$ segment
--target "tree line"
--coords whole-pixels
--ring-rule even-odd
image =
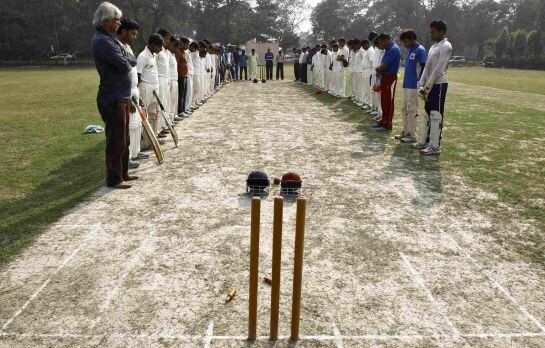
[[[396,37],[402,28],[414,28],[420,35],[420,39],[428,48],[431,43],[427,34],[429,23],[435,19],[442,19],[448,23],[448,38],[452,42],[456,55],[462,55],[481,60],[493,51],[496,39],[505,27],[510,34],[521,30],[527,32],[533,31],[533,39],[536,31],[542,33],[545,29],[545,0],[391,0],[324,0],[314,8],[311,19],[312,31],[307,40],[324,42],[342,35],[351,38],[365,38],[370,30],[389,33]],[[521,37],[516,40],[522,41],[522,33]],[[540,36],[541,44],[544,38]]]
[[[396,36],[402,28],[413,28],[419,33],[422,43],[428,47],[431,43],[427,33],[429,21],[440,18],[446,21],[449,27],[448,36],[454,46],[456,55],[462,55],[481,60],[488,56],[495,59],[504,59],[518,54],[535,55],[545,44],[545,0],[323,0],[313,10],[310,18],[304,18],[306,1],[282,0],[111,0],[123,10],[125,16],[135,19],[141,26],[141,34],[135,48],[143,48],[146,36],[163,26],[175,34],[225,43],[240,44],[254,38],[263,41],[274,39],[279,41],[281,47],[289,48],[302,45],[326,42],[343,36],[349,38],[365,38],[371,30],[389,33]],[[0,9],[0,60],[37,60],[53,53],[75,53],[79,56],[90,57],[90,42],[94,29],[90,24],[94,11],[101,1],[93,0],[3,0],[3,5]],[[310,20],[313,30],[309,33],[299,33],[298,28],[303,20]]]
[[[174,34],[201,39],[206,38],[213,42],[240,44],[255,38],[260,41],[275,39],[283,46],[288,47],[298,45],[297,27],[303,20],[304,1],[277,0],[110,0],[123,11],[125,17],[134,18],[140,25],[140,34],[135,48],[139,50],[143,48],[147,37],[160,28],[165,28]],[[93,0],[57,0],[53,1],[37,0],[3,0],[4,5],[0,7],[0,60],[38,60],[54,53],[75,53],[81,57],[90,57],[90,41],[94,31],[91,24],[94,12],[101,1]]]

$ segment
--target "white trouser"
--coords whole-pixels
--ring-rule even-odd
[[[142,124],[141,115],[137,112],[129,114],[129,138],[130,142],[129,151],[129,159],[135,158],[140,152],[141,148]],[[132,89],[132,97],[136,97],[137,103],[140,95],[138,86]]]
[[[215,72],[210,74],[210,79],[209,92],[212,93],[214,92],[215,86],[215,80],[216,76],[215,71],[213,71]]]
[[[193,100],[193,105],[201,99],[202,77],[201,75],[200,75],[193,75],[193,96],[192,94]]]
[[[345,73],[346,75],[346,69],[342,69],[338,74],[338,84],[337,89],[338,87],[338,93],[340,97],[346,97],[346,78]]]
[[[323,86],[323,70],[317,69],[315,66],[314,71],[314,83],[318,88],[322,88]]]
[[[312,85],[314,82],[314,75],[313,77],[314,71],[312,69],[311,65],[308,65],[307,68],[307,80],[308,84]]]
[[[360,100],[366,104],[371,104],[371,96],[370,91],[371,93],[371,87],[370,83],[371,77],[372,74],[370,69],[365,69],[363,73],[363,81]]]
[[[330,71],[328,67],[325,67],[323,71],[323,89],[326,90],[326,91],[330,89],[329,83],[330,77]]]
[[[144,82],[140,82],[138,87],[139,89],[140,97],[148,111],[148,120],[155,134],[157,134],[159,129],[158,124],[159,119],[158,114],[159,107],[153,93],[154,89],[157,93],[160,86]],[[146,149],[150,148],[151,144],[146,135],[142,144],[142,147]]]
[[[188,111],[189,107],[190,107],[194,106],[193,99],[193,75],[189,75],[187,76],[186,93],[186,101],[185,106],[186,104],[186,110],[183,111]]]
[[[177,115],[177,111],[179,95],[178,86],[178,81],[176,80],[171,80],[170,83],[170,89],[169,110],[169,116],[172,123],[174,120],[174,116]]]
[[[200,94],[200,99],[203,100],[208,93],[207,87],[208,89],[208,83],[209,79],[207,78],[208,74],[208,73],[205,72],[204,74],[199,76],[201,81]]]
[[[356,85],[355,79],[356,80],[354,71],[349,71],[349,96],[353,97],[354,96],[356,95],[355,89]]]
[[[363,72],[353,72],[353,92],[355,97],[357,101],[361,101],[361,98],[363,86],[363,82],[364,78],[363,76]]]
[[[376,92],[372,90],[371,93],[371,103],[372,107],[376,109],[379,113],[379,115],[382,115],[381,100],[381,94],[380,92]],[[376,83],[376,74],[373,74],[371,84],[373,87]]]
[[[416,134],[418,111],[418,93],[417,89],[410,89],[404,88],[404,98],[402,107],[403,123],[403,132],[407,137],[416,138]]]
[[[332,70],[331,74],[331,78],[332,92],[334,95],[339,95],[339,83],[341,72],[341,71],[336,70]]]
[[[165,114],[168,116],[169,109],[170,93],[170,78],[166,77],[159,77],[159,86],[158,95],[165,110]],[[159,131],[167,127],[166,123],[161,115],[158,119],[158,127]]]

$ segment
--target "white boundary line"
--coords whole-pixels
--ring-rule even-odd
[[[426,285],[424,280],[410,262],[408,258],[405,254],[401,253],[400,252],[400,256],[404,263],[407,268],[412,275],[417,284],[422,288],[431,304],[432,304],[443,318],[452,331],[453,333],[454,338],[461,336],[459,331],[450,320],[446,314],[444,308],[436,301],[428,287]]]
[[[53,277],[57,275],[66,265],[70,263],[75,256],[95,235],[100,227],[95,226],[84,238],[83,242],[66,258],[64,260],[59,266],[42,284],[16,312],[4,323],[0,329],[0,334],[2,334],[11,324],[28,306],[33,300],[35,300],[51,281]]]
[[[332,323],[332,327],[333,333],[335,340],[335,344],[336,348],[343,348],[343,338],[339,330],[335,324],[336,323]]]
[[[205,338],[204,339],[204,348],[210,348],[212,340],[214,327],[213,321],[210,321]]]
[[[154,243],[153,239],[154,239],[156,233],[156,229],[153,229],[151,233],[142,241],[139,247],[136,251],[128,266],[125,269],[121,275],[117,280],[114,287],[105,299],[102,304],[99,310],[99,314],[97,318],[95,318],[90,326],[89,330],[93,330],[96,326],[102,319],[102,315],[107,311],[111,304],[111,303],[120,290],[129,274],[138,264],[142,258],[142,252],[149,249],[150,244]]]
[[[522,332],[520,333],[491,333],[461,334],[456,337],[450,334],[373,334],[351,335],[315,335],[301,336],[299,341],[333,341],[338,342],[338,340],[363,341],[376,340],[380,341],[399,340],[422,340],[426,339],[455,340],[462,338],[491,339],[502,339],[525,338],[545,337],[545,333],[541,332]],[[207,335],[188,335],[164,333],[148,334],[115,333],[109,334],[82,334],[60,333],[45,333],[41,334],[25,333],[12,333],[4,332],[0,333],[0,337],[22,339],[26,338],[33,339],[44,339],[48,338],[57,339],[101,339],[108,338],[153,339],[158,340],[163,339],[167,339],[187,341],[202,341],[210,343],[215,340],[220,341],[232,340],[239,341],[246,341],[247,337],[242,335],[238,336],[220,335],[216,336],[212,335],[207,331]],[[269,341],[269,336],[260,336],[255,339],[258,341]],[[278,340],[288,340],[290,336],[280,336]]]
[[[441,232],[454,244],[461,254],[465,255],[474,265],[476,267],[481,271],[498,290],[508,299],[531,321],[545,334],[545,328],[542,323],[538,320],[521,304],[510,294],[508,290],[501,285],[492,275],[492,274],[475,260],[467,251],[462,248],[454,238],[444,231]]]

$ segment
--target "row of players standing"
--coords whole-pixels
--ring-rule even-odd
[[[373,117],[376,123],[372,128],[380,132],[391,131],[393,126],[395,96],[401,60],[401,50],[388,34],[371,32],[368,39],[355,39],[347,41],[343,38],[313,47],[306,46],[299,50],[294,49],[294,70],[297,81],[314,86],[339,98],[347,97]],[[441,151],[441,140],[444,118],[444,108],[448,86],[447,70],[452,51],[452,46],[446,37],[447,27],[445,22],[438,20],[430,24],[430,35],[434,43],[427,54],[425,48],[418,42],[416,32],[411,29],[403,30],[399,37],[406,49],[403,89],[403,105],[402,109],[403,123],[402,133],[394,138],[404,143],[410,144],[424,155],[438,155]],[[418,104],[419,97],[425,101],[425,118],[422,122],[422,130],[418,140],[417,136]]]
[[[147,109],[147,115],[153,131],[162,143],[169,132],[167,121],[160,116],[161,110],[158,98],[164,108],[167,120],[174,125],[190,115],[201,106],[226,82],[229,74],[228,53],[226,48],[212,45],[208,40],[190,42],[187,38],[176,38],[163,28],[149,36],[146,47],[136,56],[131,47],[138,34],[139,25],[134,20],[122,18],[122,10],[108,2],[102,2],[94,14],[93,24],[96,30],[92,43],[93,54],[100,81],[97,98],[97,107],[106,126],[106,164],[107,174],[106,183],[109,187],[125,189],[132,187],[125,183],[139,178],[129,174],[128,169],[139,167],[138,160],[149,158],[150,141],[142,131],[142,120],[139,108]]]

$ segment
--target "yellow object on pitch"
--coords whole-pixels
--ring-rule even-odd
[[[236,295],[237,290],[236,289],[232,289],[234,290],[231,290],[227,296],[226,301],[227,303],[233,300]]]

